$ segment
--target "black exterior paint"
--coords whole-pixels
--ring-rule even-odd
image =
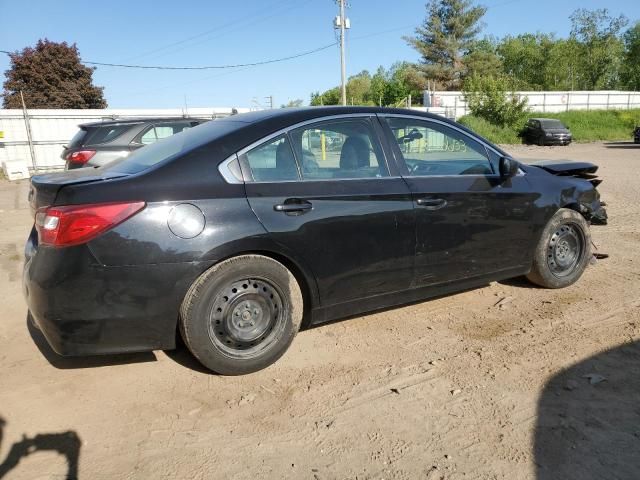
[[[524,175],[503,179],[498,174],[443,177],[407,177],[377,114],[413,115],[442,122],[443,118],[404,110],[357,107],[331,107],[259,112],[231,117],[236,126],[225,134],[182,155],[137,174],[121,175],[106,167],[33,177],[30,201],[34,209],[48,205],[65,205],[122,201],[146,201],[146,209],[86,245],[63,248],[38,246],[34,230],[27,241],[24,277],[25,293],[32,316],[55,350],[65,356],[174,348],[179,308],[189,286],[201,274],[221,260],[244,253],[262,253],[283,262],[296,276],[303,290],[307,325],[455,291],[526,273],[530,269],[533,249],[547,220],[561,207],[575,208],[586,216],[600,207],[599,195],[587,180],[554,175],[538,167],[520,165]],[[295,124],[330,115],[368,114],[375,126],[391,176],[383,178],[272,183],[227,183],[216,167],[231,155],[269,135]],[[166,224],[170,208],[181,203],[196,205],[207,220],[204,231],[193,239],[175,237]],[[274,210],[274,206],[291,200],[311,203],[313,208],[300,215]],[[419,199],[445,199],[446,207],[434,211],[419,203]],[[213,129],[217,120],[192,129]],[[491,145],[495,158],[506,153]],[[450,124],[479,138],[454,122]]]

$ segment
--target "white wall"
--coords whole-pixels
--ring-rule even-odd
[[[85,110],[45,109],[31,109],[27,111],[31,128],[35,159],[35,165],[32,161],[28,140],[26,126],[22,109],[0,109],[0,144],[0,163],[19,160],[26,161],[32,170],[52,170],[64,167],[64,161],[60,157],[63,148],[78,130],[78,124],[101,121],[105,119],[143,117],[183,117],[185,113],[183,109],[89,109]],[[188,116],[203,118],[215,118],[228,116],[231,112],[232,108],[189,108],[187,112]],[[239,114],[250,110],[246,108],[238,108]]]
[[[548,92],[538,91],[520,91],[514,93],[520,97],[527,97],[530,110],[537,113],[551,112],[559,112],[571,110],[627,109],[632,108],[640,108],[640,92],[616,91],[552,91]],[[469,112],[462,92],[436,92],[432,94],[425,92],[425,105],[447,109],[447,115],[456,119]],[[427,103],[431,100],[431,104]]]

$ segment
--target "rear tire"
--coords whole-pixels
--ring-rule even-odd
[[[204,366],[217,373],[225,375],[237,375],[255,372],[272,364],[284,354],[298,331],[303,317],[303,300],[300,288],[294,276],[280,263],[268,257],[257,255],[243,255],[223,261],[202,274],[191,286],[182,303],[180,323],[181,332],[186,345],[193,354]]]
[[[545,227],[535,251],[532,270],[527,276],[528,280],[540,286],[548,288],[562,288],[573,284],[581,277],[591,258],[591,236],[588,223],[579,213],[569,209],[562,208],[551,218]]]

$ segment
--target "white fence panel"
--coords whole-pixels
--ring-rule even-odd
[[[520,98],[527,98],[529,107],[532,112],[541,113],[546,112],[555,113],[571,110],[592,110],[640,108],[640,92],[618,91],[519,91],[513,93]],[[447,116],[458,118],[470,112],[462,92],[432,92],[424,91],[424,103],[429,107],[429,111],[433,108],[444,108],[447,112]]]
[[[217,118],[231,115],[232,108],[191,108],[186,112],[182,109],[90,109],[85,110],[39,109],[31,109],[27,111],[31,132],[35,159],[32,158],[28,142],[27,129],[22,109],[0,109],[0,163],[16,161],[25,161],[33,171],[57,170],[64,167],[64,160],[60,157],[64,147],[78,130],[79,124],[115,119],[158,117],[174,117],[179,118],[185,116],[204,118]],[[246,108],[237,109],[239,113],[251,110]]]

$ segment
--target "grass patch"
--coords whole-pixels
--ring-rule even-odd
[[[631,140],[634,127],[640,124],[640,108],[631,110],[595,110],[589,111],[577,110],[558,113],[551,113],[531,112],[527,118],[555,118],[564,123],[571,131],[575,142],[583,143],[597,141]],[[494,143],[509,144],[518,144],[523,142],[519,136],[521,127],[515,128],[495,126],[483,119],[469,115],[461,117],[458,121]]]

